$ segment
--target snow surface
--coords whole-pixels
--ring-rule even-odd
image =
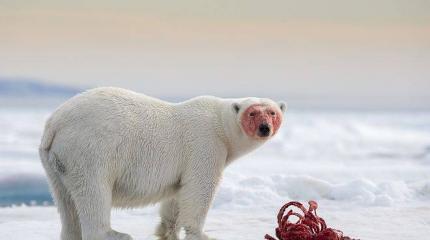
[[[286,123],[276,137],[261,149],[241,159],[227,168],[205,225],[205,230],[209,235],[218,239],[262,239],[265,233],[273,234],[276,223],[276,214],[282,205],[291,200],[306,201],[310,199],[317,200],[320,207],[318,213],[333,227],[343,230],[347,235],[363,239],[430,239],[430,144],[430,113],[410,112],[390,112],[302,111],[289,111],[286,115]],[[0,207],[0,225],[1,239],[58,239],[60,227],[59,217],[51,201],[43,171],[38,159],[37,150],[44,123],[52,109],[1,108],[0,113]],[[141,209],[112,211],[112,226],[117,230],[129,233],[137,239],[155,239],[153,232],[158,220],[157,205]]]

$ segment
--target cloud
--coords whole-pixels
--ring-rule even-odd
[[[10,2],[1,6],[0,37],[0,74],[7,76],[22,76],[84,86],[112,85],[130,88],[159,96],[208,94],[233,96],[237,95],[288,96],[318,102],[323,99],[332,103],[340,102],[359,103],[367,98],[367,105],[377,103],[386,106],[406,106],[428,101],[426,91],[429,87],[430,66],[430,29],[429,14],[424,14],[429,4],[425,1],[354,1],[270,1],[263,4],[259,1],[222,1],[191,1],[167,4],[167,1],[129,1],[125,3],[93,1],[60,3],[56,1],[39,1],[30,3]]]

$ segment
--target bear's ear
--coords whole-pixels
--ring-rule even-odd
[[[282,102],[278,102],[279,107],[283,113],[287,110],[287,104],[286,103],[281,101]]]
[[[232,106],[232,110],[235,111],[233,112],[237,114],[240,110],[240,105],[237,103],[233,103]]]

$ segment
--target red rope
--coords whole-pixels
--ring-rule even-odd
[[[317,215],[316,210],[318,208],[318,204],[314,201],[309,201],[309,208],[307,209],[299,202],[293,201],[284,205],[280,210],[277,216],[278,226],[275,230],[277,239],[267,234],[265,236],[265,240],[354,240],[345,236],[344,237],[342,232],[336,229],[328,228],[324,220]],[[290,207],[295,207],[301,210],[303,214],[289,210],[285,215],[285,211]],[[295,216],[299,219],[294,223],[288,220],[291,216]]]

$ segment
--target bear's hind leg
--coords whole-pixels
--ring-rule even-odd
[[[127,234],[122,233],[112,230],[110,223],[111,203],[112,193],[111,189],[104,179],[96,176],[79,176],[78,178],[74,178],[70,183],[73,187],[72,195],[75,202],[76,208],[78,213],[81,226],[82,236],[82,240],[132,240],[132,237]]]
[[[81,240],[81,233],[80,224],[78,216],[73,199],[69,192],[56,172],[47,171],[48,176],[55,203],[56,203],[61,220],[61,240]]]
[[[177,225],[177,220],[179,212],[177,202],[173,197],[172,199],[168,199],[162,202],[160,209],[160,212],[161,222],[158,226],[156,232],[156,234],[159,238],[159,240],[179,240],[179,233],[180,229]]]

